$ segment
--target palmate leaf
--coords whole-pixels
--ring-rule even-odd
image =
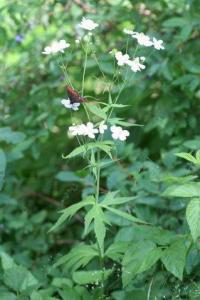
[[[78,245],[70,251],[67,255],[65,255],[58,260],[54,265],[54,267],[56,267],[65,264],[65,265],[67,268],[75,270],[85,266],[95,257],[99,255],[99,253],[97,247],[94,245]]]
[[[114,145],[115,144],[111,141],[104,141],[100,142],[94,142],[88,143],[84,145],[80,146],[75,149],[69,154],[66,156],[63,155],[63,158],[66,159],[72,158],[78,156],[82,154],[85,155],[89,150],[93,150],[93,149],[97,148],[103,151],[104,152],[112,159],[111,151]]]
[[[74,204],[67,208],[61,211],[62,215],[59,218],[55,224],[49,231],[50,232],[56,229],[66,221],[72,217],[76,212],[85,206],[90,205],[94,205],[94,202],[95,200],[93,196],[89,196],[83,201],[76,204]]]
[[[176,156],[183,158],[195,164],[199,165],[200,163],[200,161],[197,160],[199,159],[197,159],[192,155],[190,153],[186,153],[182,152],[184,153],[176,153]]]
[[[107,116],[103,109],[102,109],[98,106],[94,104],[90,103],[89,104],[85,104],[90,112],[92,112],[92,113],[100,118],[105,120]]]

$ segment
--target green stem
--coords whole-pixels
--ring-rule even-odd
[[[85,56],[84,65],[82,79],[82,84],[81,95],[83,98],[84,91],[85,77],[87,64],[88,54],[88,41],[87,43],[85,52]]]
[[[100,170],[101,172],[100,163],[100,151],[97,151],[96,169],[96,196],[95,194],[96,203],[100,202],[99,201],[99,197],[100,183]],[[104,298],[104,258],[101,252],[100,246],[97,240],[98,249],[99,253],[99,262],[100,268],[102,272],[101,280],[101,284],[100,286],[101,292],[100,299],[103,300]]]

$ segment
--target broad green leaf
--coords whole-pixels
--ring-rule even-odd
[[[76,175],[75,176],[74,172],[68,171],[62,171],[58,173],[57,173],[55,177],[57,179],[64,182],[82,182],[82,179]]]
[[[94,230],[97,241],[98,242],[101,253],[102,257],[103,256],[104,250],[104,241],[106,233],[105,219],[104,213],[100,206],[98,205],[97,204],[95,208],[94,225]]]
[[[0,297],[1,295],[1,300],[19,300],[15,297],[17,296],[12,293],[8,292],[1,292]],[[41,299],[36,299],[39,300]]]
[[[104,111],[98,106],[94,104],[90,103],[89,104],[85,104],[88,110],[97,116],[105,120],[107,116],[106,115]]]
[[[197,160],[194,156],[189,153],[176,153],[176,156],[183,158],[195,164],[198,164],[198,161]]]
[[[2,265],[2,267],[4,271],[13,267],[16,267],[17,266],[13,260],[9,255],[4,252],[0,252],[1,261]]]
[[[82,245],[80,244],[73,248],[72,249],[67,255],[65,255],[58,260],[55,264],[54,267],[56,267],[65,264],[66,267],[70,269],[72,268],[74,270],[78,269],[78,268],[86,266],[93,258],[99,255],[99,253],[95,245]]]
[[[53,277],[52,285],[59,288],[65,287],[67,286],[72,287],[73,285],[73,283],[70,279],[61,277],[55,277],[54,279]]]
[[[199,236],[200,238],[200,198],[195,198],[190,201],[186,209],[186,218],[189,225],[190,231],[195,242]]]
[[[130,244],[130,245],[124,256],[122,263],[123,268],[122,271],[122,275],[123,287],[127,286],[136,275],[141,273],[147,270],[153,266],[158,260],[161,256],[162,252],[161,249],[157,248],[155,244],[153,242],[149,241],[143,241],[133,245],[135,244]]]
[[[94,201],[94,197],[91,196],[87,198],[84,201],[74,204],[67,208],[61,211],[62,215],[59,218],[55,224],[49,231],[50,232],[56,229],[66,221],[72,217],[76,212],[85,206],[89,205],[93,205],[95,200]]]
[[[105,281],[113,271],[112,269],[110,269],[103,271],[99,270],[87,271],[79,271],[73,272],[72,276],[74,281],[78,284],[84,285],[86,284],[93,283],[100,284],[103,277]]]
[[[105,208],[115,214],[128,220],[132,222],[140,223],[144,224],[148,224],[145,221],[141,220],[140,219],[129,214],[118,209],[112,208],[108,206],[102,204],[101,206]]]
[[[34,276],[27,270],[24,267],[20,266],[16,266],[5,270],[3,278],[4,278],[4,283],[10,288],[18,292],[26,291],[26,290],[35,288],[38,283],[38,282]]]
[[[0,128],[0,141],[5,141],[7,143],[15,144],[19,143],[23,141],[25,137],[25,134],[21,132],[19,132],[11,131],[13,130],[9,127],[2,127],[4,128]]]
[[[192,182],[191,183],[187,183],[182,185],[173,185],[169,187],[164,191],[163,196],[172,197],[198,197],[200,194],[200,183]]]
[[[163,26],[168,27],[180,27],[187,26],[188,22],[185,18],[181,17],[175,17],[171,18],[167,20],[164,23],[163,21]]]
[[[166,269],[176,277],[182,280],[184,267],[185,265],[187,249],[185,245],[185,243],[183,239],[179,239],[179,240],[172,243],[168,248],[163,251],[161,259]]]
[[[75,289],[70,287],[65,287],[65,289],[63,290],[59,290],[59,293],[63,300],[68,300],[66,299],[73,300],[81,300],[81,297]]]
[[[6,157],[3,150],[1,148],[0,151],[0,192],[3,186],[5,174],[6,166]]]

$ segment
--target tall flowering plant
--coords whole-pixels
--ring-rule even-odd
[[[113,76],[113,82],[108,82],[108,100],[100,102],[86,99],[85,94],[85,78],[87,74],[88,53],[94,54],[97,64],[101,71],[100,64],[95,54],[93,39],[93,31],[99,30],[100,26],[90,19],[83,18],[77,28],[80,35],[75,42],[80,47],[82,47],[84,56],[83,62],[82,83],[80,94],[75,88],[70,78],[69,70],[66,66],[62,55],[71,45],[64,40],[54,41],[41,52],[45,55],[57,55],[61,54],[62,61],[61,66],[65,76],[68,95],[68,99],[62,99],[61,104],[73,114],[76,114],[78,110],[84,109],[86,120],[82,123],[72,123],[68,130],[68,135],[77,139],[77,147],[70,153],[63,155],[63,159],[71,159],[80,156],[87,161],[89,170],[93,178],[94,192],[79,202],[64,209],[60,212],[61,214],[56,223],[50,230],[53,231],[66,222],[75,214],[80,210],[84,210],[84,224],[83,235],[85,239],[85,244],[81,243],[74,248],[66,255],[62,257],[57,261],[56,266],[64,265],[71,271],[72,277],[75,283],[81,285],[86,285],[87,289],[94,293],[97,299],[104,299],[105,295],[105,288],[111,274],[121,274],[124,287],[131,281],[131,272],[129,272],[123,263],[123,258],[128,246],[126,243],[109,243],[106,239],[107,232],[112,225],[112,219],[109,215],[114,215],[135,223],[142,224],[146,224],[146,222],[127,212],[123,207],[127,203],[133,201],[135,197],[122,197],[119,191],[111,191],[104,194],[100,194],[101,178],[101,170],[106,167],[109,159],[112,163],[117,159],[113,157],[118,143],[126,141],[130,136],[130,132],[125,128],[132,125],[121,118],[113,117],[114,110],[126,106],[124,103],[119,103],[121,93],[129,81],[129,76],[130,72],[141,72],[146,68],[145,61],[145,57],[137,55],[140,51],[141,47],[152,47],[157,50],[164,49],[163,40],[157,40],[155,37],[151,38],[144,33],[140,33],[125,29],[123,34],[128,40],[126,50],[122,51],[114,49],[108,54],[113,56],[114,63],[116,67]],[[113,89],[115,86],[115,79],[119,80],[119,76],[121,69],[126,75],[117,94],[113,97]],[[128,46],[131,42],[131,48],[134,42],[134,56],[130,55]],[[87,244],[87,238],[88,234],[93,234],[93,243]]]

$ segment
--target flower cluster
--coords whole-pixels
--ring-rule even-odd
[[[100,133],[100,134],[104,134],[105,130],[109,129],[108,128],[108,126],[102,122],[100,124],[98,128],[98,129],[93,126],[95,125],[91,122],[86,123],[88,124],[83,124],[77,125],[73,124],[73,125],[69,127],[69,134],[71,134],[73,136],[86,136],[92,139],[96,138],[95,137],[95,134]],[[123,130],[122,127],[113,125],[113,126],[110,127],[111,135],[112,133],[112,138],[116,140],[125,141],[128,136],[129,136],[129,132],[127,130]]]
[[[144,62],[145,58],[143,57],[137,57],[131,60],[129,59],[129,55],[127,54],[122,54],[122,52],[119,52],[119,51],[115,53],[115,57],[117,61],[117,64],[120,66],[126,65],[130,66],[130,67],[133,72],[137,72],[142,70],[145,69],[145,65],[141,63]]]
[[[50,54],[54,54],[59,52],[64,53],[64,49],[68,48],[71,45],[64,40],[59,40],[61,41],[56,41],[52,42],[50,46],[45,47],[43,52],[42,53],[47,55]]]
[[[79,109],[80,103],[71,103],[70,99],[62,99],[61,101],[61,105],[62,103],[65,107],[70,109],[76,111]]]
[[[91,31],[92,30],[99,26],[98,24],[91,20],[83,17],[81,23],[80,22],[79,27],[85,30]]]
[[[161,50],[165,49],[162,40],[157,40],[154,36],[152,39],[147,35],[146,35],[143,33],[136,32],[126,29],[124,29],[124,33],[125,33],[132,36],[132,38],[136,39],[139,45],[145,46],[148,47],[152,46],[157,50]]]

